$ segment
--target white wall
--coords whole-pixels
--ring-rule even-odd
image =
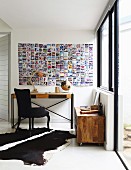
[[[3,37],[0,37],[0,118],[7,120],[8,120],[8,35],[4,35]]]
[[[9,27],[9,25],[6,24],[3,20],[0,19],[0,33],[2,35],[5,34],[6,35],[8,34],[9,35],[9,33],[12,31],[11,27]],[[9,103],[8,107],[9,106],[9,109],[10,109],[10,97],[7,100],[9,100],[8,103]],[[9,75],[9,80],[11,76],[10,72],[8,72],[8,75]],[[10,66],[9,66],[9,69],[10,69]],[[10,93],[10,90],[9,90],[9,93]],[[9,51],[11,50],[9,49]],[[10,61],[10,59],[8,61]],[[8,108],[7,108],[8,111]],[[9,42],[10,43],[10,42]],[[9,47],[10,48],[10,47]],[[10,63],[9,63],[10,64]],[[7,88],[8,88],[8,87]],[[10,88],[10,87],[9,87]],[[9,95],[10,96],[10,95]],[[9,111],[10,111],[10,110]]]
[[[11,64],[15,66],[13,67],[12,68],[12,73],[16,73],[17,70],[17,78],[16,76],[12,76],[12,82],[11,87],[14,87],[14,84],[16,87],[16,80],[18,85],[18,57],[17,53],[18,47],[18,43],[22,42],[29,43],[29,42],[32,43],[38,42],[39,43],[94,43],[94,32],[92,31],[55,31],[35,30],[31,29],[33,30],[17,30],[13,31],[13,35],[12,40],[14,44],[13,43],[13,47],[12,56],[13,56],[12,61],[14,62]]]
[[[99,88],[93,90],[93,97],[94,95],[97,90],[100,94],[100,101],[103,105],[103,112],[105,116],[105,136],[104,145],[105,149],[110,151],[114,150],[114,94],[113,92],[105,91]],[[118,149],[119,151],[123,150],[123,99],[122,95],[119,95],[119,107],[118,105],[120,112],[119,111],[118,122],[118,130],[119,128],[118,135],[118,141],[119,141],[118,145]]]
[[[114,148],[114,94],[111,92],[109,92],[99,89],[100,88],[96,89],[93,92],[93,93],[97,91],[100,93],[100,101],[103,105],[103,112],[105,116],[105,135],[104,146],[106,150],[108,150],[112,151]]]
[[[4,21],[0,19],[0,32],[11,32],[12,28],[11,30],[11,26],[10,28],[9,25],[7,25]]]

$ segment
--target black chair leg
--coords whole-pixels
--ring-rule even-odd
[[[34,118],[32,118],[32,130],[34,127]]]
[[[49,129],[50,116],[48,114],[47,119],[47,128]]]
[[[29,133],[31,137],[31,118],[29,118]]]
[[[16,129],[16,133],[19,129],[20,123],[21,121],[21,117],[18,117],[18,124]]]

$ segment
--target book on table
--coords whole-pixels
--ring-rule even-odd
[[[83,114],[98,114],[98,110],[89,110],[83,111],[85,110],[80,110],[80,113]]]
[[[80,106],[80,113],[83,114],[94,114],[98,113],[98,109],[91,109],[91,107],[87,106]]]
[[[88,106],[80,106],[80,110],[83,111],[89,111],[90,109],[90,107]]]

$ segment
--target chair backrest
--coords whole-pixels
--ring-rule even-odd
[[[28,89],[18,89],[14,88],[14,91],[16,96],[18,107],[18,115],[21,116],[26,116],[27,117],[30,113],[31,107],[31,103],[30,90]]]

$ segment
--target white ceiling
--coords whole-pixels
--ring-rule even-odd
[[[66,30],[94,30],[107,4],[109,0],[0,0],[0,18],[10,26],[11,28],[16,29],[35,29]]]

